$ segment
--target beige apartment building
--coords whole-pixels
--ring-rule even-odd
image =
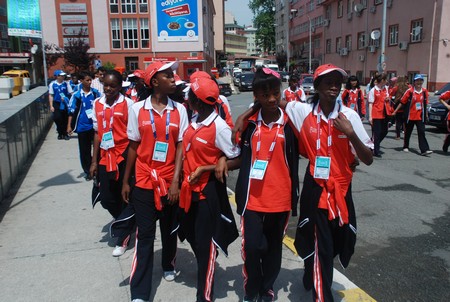
[[[450,30],[450,20],[448,16],[450,9],[450,0],[331,0],[276,0],[276,22],[283,20],[288,26],[277,28],[277,49],[289,49],[290,63],[306,72],[310,66],[313,71],[321,63],[332,63],[340,66],[366,83],[375,71],[383,71],[392,76],[407,76],[411,79],[414,74],[421,73],[426,77],[428,89],[434,91],[450,81]],[[386,19],[383,18],[383,1],[386,1]],[[384,43],[385,49],[383,63],[381,50]]]
[[[143,69],[153,61],[165,60],[170,61],[176,60],[180,62],[178,72],[182,78],[187,78],[189,74],[198,69],[209,71],[215,66],[217,57],[215,39],[218,43],[217,48],[219,52],[224,49],[223,34],[223,26],[216,29],[217,24],[223,24],[224,0],[194,0],[172,1],[160,0],[156,1],[144,0],[41,0],[40,4],[44,41],[63,47],[69,40],[74,38],[83,29],[83,38],[91,46],[90,51],[98,56],[102,63],[111,62],[128,70]],[[216,17],[219,21],[215,22]]]

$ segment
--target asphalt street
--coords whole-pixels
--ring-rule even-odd
[[[389,134],[381,144],[384,153],[381,159],[376,158],[371,166],[362,165],[358,167],[353,180],[353,195],[356,207],[358,226],[358,237],[356,250],[349,267],[345,270],[341,270],[339,262],[335,262],[335,267],[345,274],[348,278],[377,301],[450,301],[450,236],[448,232],[450,228],[450,154],[444,154],[441,148],[445,134],[443,131],[427,125],[426,136],[433,154],[429,156],[419,156],[417,133],[414,129],[410,144],[410,153],[402,152],[403,140],[395,140],[394,126],[390,128]],[[234,118],[247,109],[253,98],[252,92],[243,92],[229,97]],[[287,235],[294,236],[297,220],[292,217]],[[302,180],[307,161],[300,159],[300,178]],[[231,171],[228,183],[231,189],[238,173]],[[370,124],[364,122],[367,132],[371,135]]]

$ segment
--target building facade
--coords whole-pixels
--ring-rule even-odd
[[[244,35],[247,39],[247,55],[250,56],[256,56],[260,54],[261,52],[261,48],[257,46],[256,39],[256,33],[257,29],[252,26],[246,26],[244,30]]]
[[[247,54],[247,37],[243,34],[245,34],[244,27],[235,23],[225,24],[225,48],[228,55],[236,56],[235,55],[241,56]]]
[[[375,71],[385,72],[391,76],[406,76],[411,79],[418,72],[425,76],[428,89],[432,91],[437,90],[450,80],[450,46],[446,46],[450,38],[450,19],[446,16],[450,10],[450,0],[436,0],[430,1],[408,0],[296,0],[290,1],[276,0],[277,7],[285,6],[284,10],[276,9],[284,12],[284,18],[289,25],[289,31],[283,31],[283,26],[279,29],[290,42],[290,61],[304,71],[308,70],[310,60],[313,70],[321,63],[332,63],[340,66],[366,83]],[[383,18],[383,1],[386,1],[386,19]],[[381,51],[383,43],[385,50],[383,63]],[[277,47],[281,47],[282,40],[277,37]]]
[[[180,62],[178,72],[182,78],[186,78],[197,69],[209,71],[214,65],[216,56],[214,38],[214,17],[216,12],[213,0],[185,0],[181,4],[160,0],[156,1],[142,0],[41,0],[40,5],[44,38],[46,42],[62,46],[68,43],[69,39],[81,36],[91,47],[89,52],[96,54],[102,63],[110,62],[127,70],[144,69],[153,61],[171,61],[176,60]]]

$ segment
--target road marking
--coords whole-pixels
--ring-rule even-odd
[[[376,302],[376,300],[371,297],[365,292],[353,283],[344,275],[335,269],[334,270],[334,280],[339,279],[340,284],[345,286],[346,290],[336,290],[343,299],[342,301],[349,302]],[[283,240],[283,243],[293,254],[298,256],[294,244],[294,239],[286,235]],[[230,188],[227,188],[227,192],[229,197],[229,201],[236,207],[235,194]],[[300,257],[299,256],[299,260],[302,261]]]

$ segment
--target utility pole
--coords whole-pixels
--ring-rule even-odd
[[[386,72],[386,60],[385,56],[386,38],[386,26],[387,2],[389,1],[383,1],[383,11],[382,22],[381,41],[381,53],[380,62],[383,73]]]

